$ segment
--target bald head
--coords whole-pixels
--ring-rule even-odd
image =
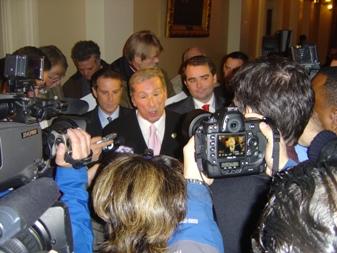
[[[336,76],[331,75],[328,73],[323,72],[319,72],[312,80],[312,84],[315,94],[315,104],[314,109],[317,113],[320,120],[322,124],[325,129],[333,131],[337,134],[337,80]]]
[[[183,54],[183,62],[184,62],[189,59],[195,56],[197,56],[201,55],[206,56],[206,54],[204,50],[198,47],[191,47],[187,49],[186,49]]]

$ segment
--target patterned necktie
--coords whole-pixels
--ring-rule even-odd
[[[153,150],[153,154],[155,155],[159,155],[160,151],[161,145],[158,135],[156,134],[157,130],[154,124],[151,124],[149,133],[150,132],[149,136],[148,147]]]
[[[107,118],[107,119],[109,123],[113,121],[113,120],[110,116],[108,117]]]
[[[205,104],[201,107],[202,109],[203,110],[209,112],[209,106],[211,105],[207,104]]]

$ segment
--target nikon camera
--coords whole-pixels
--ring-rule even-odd
[[[262,173],[265,169],[264,153],[267,140],[260,131],[259,123],[264,120],[258,119],[245,119],[236,107],[228,107],[213,114],[207,113],[201,113],[191,121],[189,129],[189,135],[195,134],[195,145],[196,159],[199,168],[206,175],[211,178],[227,177],[234,176],[239,176]]]

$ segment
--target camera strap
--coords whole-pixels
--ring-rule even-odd
[[[279,168],[279,163],[280,141],[280,133],[278,129],[276,128],[271,119],[267,118],[265,118],[265,122],[271,127],[273,134],[273,140],[272,157],[273,161],[272,172],[272,176],[273,176],[278,172]]]
[[[65,160],[65,162],[69,163],[74,167],[72,168],[78,169],[82,167],[86,166],[91,163],[92,159],[92,151],[91,151],[88,157],[83,159],[77,160],[79,159],[73,159],[72,156],[71,152],[66,152],[64,160]]]

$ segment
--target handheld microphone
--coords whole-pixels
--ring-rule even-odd
[[[11,192],[7,195],[0,199],[0,246],[20,231],[33,225],[45,211],[55,203],[59,196],[58,188],[55,182],[50,178],[40,178]]]

